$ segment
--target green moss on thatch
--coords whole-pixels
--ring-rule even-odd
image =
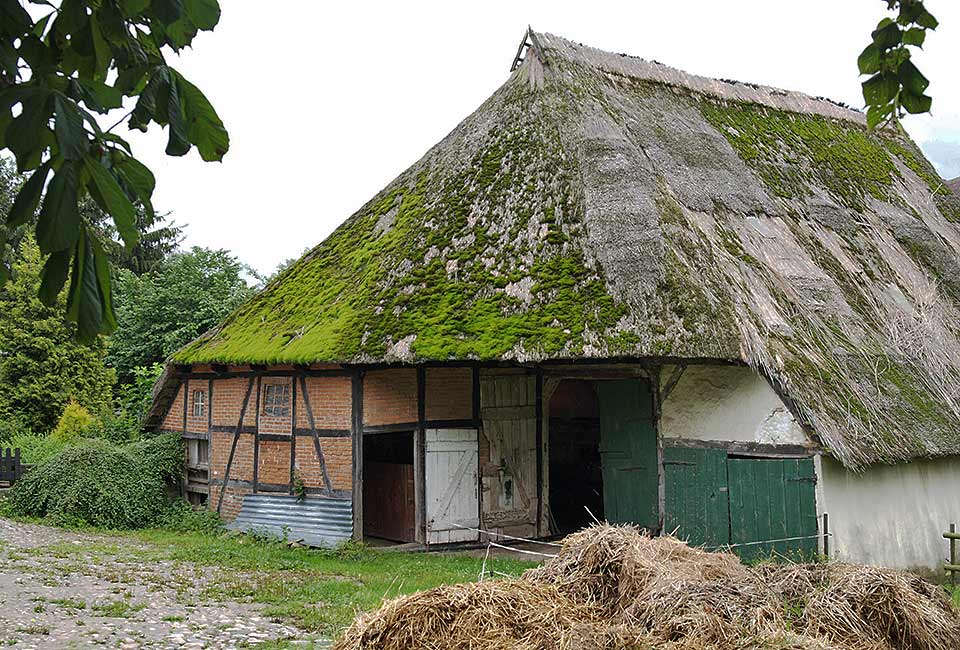
[[[401,177],[212,334],[177,353],[178,362],[240,361],[277,362],[345,361],[388,356],[392,346],[405,341],[416,359],[497,359],[520,349],[536,355],[580,354],[586,332],[602,333],[612,329],[626,310],[608,295],[601,271],[589,265],[582,252],[579,210],[569,195],[569,170],[555,167],[560,155],[556,129],[543,119],[525,119],[492,133],[471,162],[453,174],[429,167],[435,162],[425,159],[416,171]],[[521,115],[523,94],[508,91],[503,111]],[[521,290],[508,290],[519,283]]]
[[[899,144],[868,132],[866,128],[848,121],[842,121],[815,114],[799,114],[757,105],[729,104],[716,100],[704,98],[699,103],[700,110],[706,119],[723,134],[745,162],[756,172],[775,195],[789,200],[809,195],[814,184],[826,188],[843,205],[858,210],[863,210],[865,197],[871,195],[881,201],[888,200],[893,179],[899,175],[886,147],[898,147],[898,151],[907,152]]]

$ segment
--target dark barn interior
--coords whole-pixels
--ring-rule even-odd
[[[603,489],[600,449],[600,415],[598,397],[591,381],[566,379],[561,381],[549,400],[549,462],[550,482],[549,499],[555,532],[567,534],[593,522],[590,512],[599,520],[604,520]]]

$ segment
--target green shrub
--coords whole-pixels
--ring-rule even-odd
[[[9,441],[18,435],[29,434],[33,433],[24,423],[16,419],[0,418],[0,448],[5,448],[10,446]]]
[[[17,448],[21,449],[21,463],[35,465],[44,461],[63,449],[66,444],[55,440],[51,437],[37,434],[30,432],[15,434],[5,443],[4,447]]]
[[[220,532],[224,529],[224,523],[217,513],[205,508],[201,509],[195,508],[180,498],[172,504],[156,523],[156,527],[179,532],[197,532],[210,534]]]
[[[123,412],[136,422],[137,426],[145,418],[152,401],[154,386],[164,370],[164,365],[160,363],[154,363],[147,366],[139,366],[132,368],[132,379],[129,383],[119,384],[119,403]]]
[[[89,437],[98,421],[86,408],[75,401],[71,400],[65,407],[56,426],[49,436],[56,441],[62,443],[70,442],[83,437]]]
[[[166,433],[129,444],[126,448],[132,453],[143,459],[149,467],[151,472],[157,474],[163,481],[177,481],[182,477],[184,469],[185,453],[184,444],[180,433]]]
[[[70,444],[35,467],[13,487],[10,498],[12,511],[22,515],[48,518],[57,523],[69,525],[86,525],[108,528],[138,528],[153,525],[161,518],[167,508],[165,481],[180,474],[184,452],[178,434],[167,434],[145,442],[119,446],[106,440],[86,439]]]
[[[141,436],[140,424],[138,420],[123,412],[119,414],[107,413],[96,421],[86,432],[86,437],[101,438],[120,444],[138,440]]]

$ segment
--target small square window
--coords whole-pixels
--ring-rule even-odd
[[[193,394],[192,417],[202,417],[206,415],[206,392],[201,390],[195,390]]]
[[[268,416],[279,417],[286,417],[290,415],[289,398],[289,386],[286,384],[266,384],[265,389],[263,414]]]

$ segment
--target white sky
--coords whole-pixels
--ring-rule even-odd
[[[154,124],[149,135],[131,134],[134,151],[157,174],[156,208],[171,211],[176,222],[187,226],[185,244],[228,249],[264,274],[318,242],[465,118],[506,80],[512,58],[527,25],[600,48],[656,60],[697,74],[760,83],[829,97],[859,107],[862,103],[856,60],[886,5],[878,0],[811,0],[789,2],[765,0],[673,0],[669,2],[500,2],[350,2],[221,0],[223,16],[215,32],[200,34],[189,51],[169,62],[207,94],[230,131],[231,147],[223,163],[203,163],[194,150],[184,159],[164,156],[165,136]],[[907,128],[948,179],[960,173],[960,4],[953,0],[927,0],[927,6],[942,22],[915,60],[931,81],[934,115],[908,119]]]

